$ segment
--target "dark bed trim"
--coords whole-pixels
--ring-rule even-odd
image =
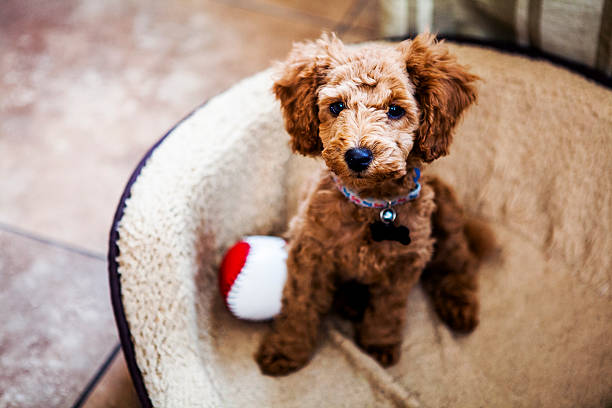
[[[205,102],[178,122],[157,141],[146,153],[140,161],[131,175],[123,192],[114,216],[109,238],[108,265],[111,300],[120,340],[127,366],[129,371],[142,407],[147,408],[153,407],[144,384],[143,377],[135,358],[134,346],[122,303],[121,286],[120,276],[118,272],[118,268],[117,257],[121,254],[117,244],[119,237],[118,226],[124,214],[126,200],[130,198],[131,194],[131,189],[148,160],[159,145],[180,125],[206,104]]]
[[[455,43],[480,46],[508,53],[526,56],[535,59],[546,60],[555,65],[562,67],[596,82],[612,90],[612,77],[608,77],[602,72],[581,63],[575,62],[551,53],[529,46],[522,46],[512,42],[484,39],[455,35],[448,35],[441,33],[436,37]],[[411,34],[407,36],[400,36],[388,38],[387,40],[398,41],[414,38],[417,34]]]
[[[110,233],[108,259],[110,290],[113,309],[121,343],[127,365],[142,407],[147,408],[153,408],[145,386],[142,375],[135,358],[134,347],[122,304],[121,287],[116,259],[119,254],[117,243],[119,236],[117,229],[124,213],[125,201],[131,197],[131,188],[139,176],[142,169],[156,148],[180,125],[206,104],[205,102],[182,119],[148,150],[133,172],[123,192],[116,211]],[[512,43],[440,34],[437,37],[461,44],[476,45],[494,49],[499,51],[526,56],[533,58],[545,60],[579,74],[612,90],[612,78],[606,76],[601,72],[582,64],[576,63],[532,47],[525,47]],[[398,41],[414,37],[414,35],[400,37],[388,38],[386,40]]]

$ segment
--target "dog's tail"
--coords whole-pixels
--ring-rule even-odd
[[[467,239],[470,250],[476,257],[480,261],[484,260],[492,256],[497,251],[497,244],[495,235],[491,228],[483,221],[475,218],[467,218],[464,227],[464,233]]]
[[[430,177],[428,180],[429,185],[434,189],[435,195],[436,211],[432,214],[433,232],[435,238],[439,240],[439,245],[438,249],[444,258],[448,252],[456,249],[454,244],[445,244],[449,236],[461,231],[463,225],[463,235],[471,253],[475,256],[478,261],[482,261],[492,255],[497,251],[497,245],[494,233],[486,223],[478,219],[466,215],[455,194],[452,188],[437,177]]]

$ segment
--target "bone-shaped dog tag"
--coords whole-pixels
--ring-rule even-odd
[[[386,223],[378,221],[371,224],[370,225],[371,232],[373,240],[378,242],[386,240],[397,241],[404,245],[408,245],[411,241],[408,227],[402,226],[395,226],[391,223]]]

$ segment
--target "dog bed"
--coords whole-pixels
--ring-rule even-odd
[[[429,168],[454,185],[469,214],[485,219],[496,231],[501,251],[481,269],[481,325],[468,336],[456,335],[440,322],[419,286],[409,294],[408,320],[400,363],[386,370],[380,367],[353,344],[349,325],[329,317],[318,352],[305,368],[285,378],[261,376],[253,356],[268,323],[251,323],[234,319],[224,307],[216,285],[216,271],[224,251],[244,234],[281,234],[300,200],[300,188],[322,164],[290,153],[278,105],[270,91],[272,81],[269,70],[247,79],[207,103],[183,120],[152,148],[132,175],[118,208],[110,239],[109,264],[113,303],[126,360],[144,407],[313,407],[406,406],[410,407],[545,406],[554,407],[607,406],[612,399],[612,92],[603,86],[550,63],[473,46],[450,45],[459,60],[481,77],[479,105],[471,108],[458,129],[450,155]]]

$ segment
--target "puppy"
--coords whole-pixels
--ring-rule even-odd
[[[316,346],[322,316],[330,311],[336,298],[354,321],[356,343],[383,366],[393,365],[399,359],[408,293],[423,274],[423,286],[431,296],[438,315],[453,329],[469,332],[478,325],[478,308],[476,270],[480,243],[478,230],[470,240],[461,209],[450,188],[435,178],[419,175],[423,165],[448,153],[454,127],[464,110],[476,100],[475,76],[462,67],[430,33],[394,45],[374,44],[348,49],[334,36],[324,36],[315,42],[295,44],[272,89],[280,101],[286,127],[294,151],[303,155],[322,157],[327,168],[290,225],[289,236],[288,274],[283,294],[282,310],[261,344],[255,358],[264,374],[285,375],[302,367],[309,361]]]

